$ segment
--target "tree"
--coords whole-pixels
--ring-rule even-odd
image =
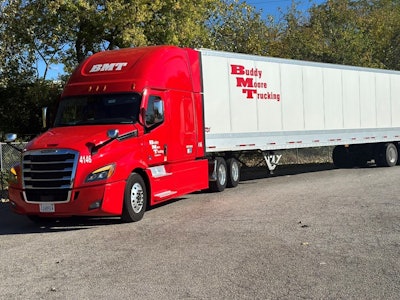
[[[92,53],[104,50],[158,44],[172,44],[195,47],[207,42],[208,37],[205,23],[217,0],[204,0],[197,4],[187,0],[150,1],[144,0],[129,1],[123,0],[87,0],[10,0],[0,4],[0,79],[1,95],[0,112],[2,119],[0,131],[15,131],[19,133],[30,133],[39,131],[40,108],[55,100],[59,91],[57,83],[46,81],[49,66],[54,63],[63,63],[67,72],[71,71],[74,67]],[[39,60],[45,67],[41,74],[38,69]]]
[[[173,0],[163,1],[159,0],[151,1],[144,0],[128,1],[122,0],[106,1],[64,1],[58,0],[54,6],[58,16],[63,15],[62,22],[64,29],[68,36],[69,42],[67,49],[62,56],[62,60],[68,72],[92,53],[104,50],[160,44],[170,44],[195,47],[201,44],[206,34],[204,22],[208,17],[208,13],[211,8],[218,0],[206,0],[196,3],[189,0]]]
[[[26,82],[34,75],[34,69],[32,66],[32,62],[34,61],[34,57],[28,47],[22,42],[19,34],[25,26],[23,22],[22,22],[18,13],[19,6],[21,1],[17,0],[10,0],[1,4],[0,9],[0,86],[6,86],[10,82]]]
[[[218,50],[252,54],[266,55],[270,54],[272,45],[275,39],[275,32],[273,27],[269,27],[264,19],[262,19],[260,12],[253,7],[244,2],[237,0],[230,1],[220,1],[209,21],[210,44],[208,47]]]
[[[294,59],[307,59],[308,54],[309,50],[305,46],[308,42],[312,42],[314,39],[309,38],[310,33],[308,32],[306,24],[307,24],[307,20],[303,13],[297,9],[297,5],[294,1],[288,11],[284,14],[282,20],[276,24],[278,32],[278,40],[275,53],[275,56]]]
[[[31,137],[40,132],[42,127],[41,109],[46,106],[51,107],[59,97],[61,89],[61,85],[50,81],[46,81],[42,82],[38,81],[33,83],[16,83],[10,84],[6,87],[0,87],[0,113],[1,117],[0,130],[0,134],[10,132],[18,133],[19,136],[27,135]]]
[[[317,6],[312,7],[309,12],[310,16],[308,19],[293,6],[286,16],[287,26],[283,41],[285,51],[284,56],[299,59],[345,64],[354,64],[355,59],[359,57],[359,53],[364,51],[364,36],[359,26],[360,22],[360,16],[356,2],[345,0],[328,0],[327,2]]]
[[[99,51],[127,47],[133,47],[157,44],[171,44],[195,47],[200,46],[207,42],[207,29],[205,23],[218,0],[203,0],[197,3],[189,0],[156,0],[152,1],[144,0],[129,1],[123,0],[51,0],[11,0],[1,4],[1,23],[0,32],[2,51],[0,58],[7,58],[7,62],[0,65],[0,72],[18,71],[20,74],[25,69],[30,72],[29,76],[36,75],[36,79],[46,79],[48,67],[54,63],[63,63],[66,67],[68,73],[89,55]],[[37,73],[37,61],[44,62],[45,70],[43,74]]]
[[[152,45],[169,44],[195,48],[196,47],[201,47],[209,43],[209,36],[208,29],[206,25],[207,21],[212,13],[216,8],[220,1],[218,0],[204,0],[200,1],[182,0],[164,0],[157,11],[154,12],[149,22],[144,26],[144,33],[147,38],[148,44]]]
[[[373,50],[371,56],[376,65],[383,68],[400,70],[400,5],[399,1],[393,0],[372,0],[370,4],[366,3],[365,5],[371,9],[365,21],[366,25],[366,31],[368,31],[370,46]]]
[[[309,17],[298,11],[295,4],[285,15],[285,24],[280,24],[282,29],[280,43],[281,55],[285,57],[307,60],[370,67],[400,69],[400,48],[399,44],[400,38],[400,2],[393,0],[329,0],[319,5],[314,5],[309,11]]]

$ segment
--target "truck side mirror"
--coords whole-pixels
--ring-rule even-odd
[[[10,143],[14,142],[17,138],[17,134],[13,133],[7,133],[5,136],[5,141],[6,143]]]
[[[119,133],[118,129],[111,129],[107,131],[107,134],[108,138],[112,139],[116,139],[119,135]]]
[[[5,142],[10,146],[16,150],[21,153],[23,152],[23,150],[13,144],[12,144],[17,138],[17,134],[13,133],[7,133],[5,136]]]

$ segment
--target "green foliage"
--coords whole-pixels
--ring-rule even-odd
[[[0,129],[0,133],[6,133],[11,132],[16,133],[21,136],[24,135],[35,135],[41,131],[42,125],[41,109],[46,106],[53,107],[60,94],[61,90],[60,84],[49,81],[45,82],[38,82],[29,84],[11,84],[6,88],[0,88],[0,112],[1,118]]]
[[[57,22],[53,25],[62,29],[61,32],[49,31],[54,36],[52,40],[62,41],[66,45],[57,49],[63,49],[60,53],[60,60],[65,66],[69,73],[76,65],[84,60],[90,54],[104,50],[158,44],[170,44],[195,47],[201,44],[207,34],[204,22],[208,17],[208,12],[217,0],[204,0],[198,3],[188,0],[170,0],[166,1],[156,0],[152,1],[142,0],[130,1],[122,0],[106,1],[72,1],[57,0],[49,2],[47,6],[39,10],[53,16],[52,20],[57,18]],[[30,1],[34,6],[36,2],[43,2],[42,0]]]
[[[149,21],[144,27],[144,33],[147,38],[148,44],[154,45],[165,44],[169,44],[190,47],[199,47],[204,45],[207,41],[208,32],[205,23],[208,19],[215,6],[220,1],[212,0],[195,1],[187,0],[163,0],[159,5],[158,10],[154,11]]]
[[[240,0],[204,0],[200,1],[180,0],[132,0],[9,0],[0,3],[0,114],[2,118],[0,131],[14,131],[18,133],[34,133],[39,131],[40,108],[57,98],[59,85],[46,81],[50,65],[57,63],[64,64],[67,74],[88,56],[93,53],[104,50],[160,44],[170,44],[186,47],[202,47],[220,50],[362,66],[396,69],[400,70],[400,3],[396,0],[328,0],[311,8],[307,13],[298,10],[296,2],[277,20],[270,16],[266,21],[255,8]],[[40,60],[46,67],[40,75],[37,67]]]
[[[252,7],[244,2],[236,0],[230,1],[221,1],[216,8],[210,17],[208,26],[210,38],[210,43],[209,48],[226,51],[262,55],[267,55],[272,44],[273,40],[272,36],[274,32],[274,28],[267,25],[266,21],[262,18],[261,14]]]
[[[328,0],[319,5],[315,5],[306,13],[298,10],[295,0],[290,8],[278,22],[271,17],[266,21],[255,8],[240,0],[204,0],[195,2],[188,0],[138,0],[134,1],[118,0],[10,0],[2,3],[0,7],[0,76],[2,86],[7,85],[9,81],[16,82],[29,82],[46,79],[50,65],[54,63],[61,63],[65,65],[67,73],[91,54],[102,50],[160,44],[170,44],[188,47],[204,47],[221,50],[355,65],[399,69],[400,55],[400,2],[393,0]],[[44,73],[38,74],[37,63],[40,59],[45,65]]]
[[[376,66],[383,68],[400,70],[400,5],[399,1],[393,0],[374,0],[371,4],[368,16],[365,21],[365,29],[369,34],[369,41],[370,45],[373,50],[371,54],[372,60]]]
[[[329,0],[319,5],[312,7],[309,11],[309,17],[298,11],[295,5],[285,14],[285,25],[281,37],[281,56],[285,57],[324,62],[362,66],[395,69],[400,69],[399,47],[400,35],[400,2],[392,0],[361,0],[357,1],[351,0]]]
[[[32,53],[22,40],[19,35],[22,30],[25,26],[21,21],[18,14],[18,8],[21,1],[13,0],[9,0],[0,5],[0,86],[6,86],[10,81],[21,82],[26,82],[34,75],[34,69],[30,63],[35,60]]]

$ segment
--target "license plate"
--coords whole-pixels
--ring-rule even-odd
[[[55,207],[54,203],[43,203],[39,204],[39,211],[42,213],[54,213],[55,211]]]

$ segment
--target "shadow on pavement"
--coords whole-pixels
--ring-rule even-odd
[[[20,234],[47,233],[68,231],[89,229],[98,226],[103,226],[121,224],[120,217],[104,217],[106,218],[81,217],[63,218],[50,220],[43,224],[37,224],[28,219],[26,216],[18,215],[12,212],[9,202],[0,202],[0,235]],[[317,172],[331,170],[335,168],[332,164],[325,164],[286,165],[278,166],[272,175],[266,167],[248,168],[242,168],[241,173],[241,181],[244,182],[252,180],[271,177],[293,175],[312,172]],[[165,205],[169,205],[186,198],[177,198],[166,202],[155,205],[147,210],[156,209]],[[200,191],[203,193],[208,191]]]
[[[281,176],[295,175],[305,173],[318,172],[331,170],[336,168],[332,163],[317,163],[315,164],[306,164],[284,165],[279,165],[273,172],[273,174],[270,173],[267,167],[259,167],[249,168],[243,167],[241,170],[241,181],[246,181],[265,178]]]
[[[77,217],[54,219],[48,221],[42,224],[37,224],[31,221],[25,216],[15,214],[11,209],[9,203],[5,202],[0,202],[0,235],[19,234],[44,233],[59,232],[65,231],[89,229],[93,227],[120,224],[121,222],[120,218],[109,218]]]

